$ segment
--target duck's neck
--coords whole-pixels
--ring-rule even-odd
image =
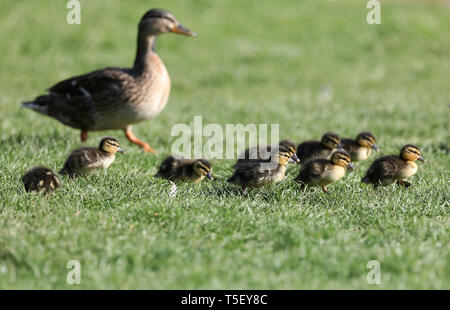
[[[154,53],[155,53],[156,35],[152,36],[145,36],[141,34],[138,34],[137,52],[133,68],[133,71],[136,76],[141,76],[151,71],[152,62],[151,59]]]

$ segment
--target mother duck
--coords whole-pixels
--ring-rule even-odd
[[[60,82],[48,89],[48,94],[37,97],[34,101],[22,103],[23,106],[56,119],[66,125],[81,130],[81,141],[87,141],[88,131],[98,131],[116,129],[123,129],[128,140],[142,147],[144,151],[154,153],[153,149],[146,143],[138,139],[131,130],[131,125],[153,117],[160,113],[167,103],[170,92],[171,84],[169,75],[162,61],[155,51],[155,43],[158,35],[169,32],[195,37],[195,33],[183,27],[170,12],[162,9],[152,9],[143,16],[139,24],[136,57],[132,68],[107,68],[71,78]]]

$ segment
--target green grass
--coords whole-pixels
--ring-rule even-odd
[[[23,289],[71,288],[228,289],[246,288],[259,289],[380,289],[450,289],[449,213],[449,121],[450,23],[448,6],[422,1],[382,1],[382,25],[367,25],[365,1],[298,0],[272,1],[205,0],[179,1],[82,1],[82,25],[66,25],[66,1],[40,0],[36,1],[4,1],[0,15],[0,68],[0,119],[0,288]],[[172,126],[177,123],[192,123],[194,115],[203,115],[203,123],[280,123],[280,138],[290,138],[296,142],[319,137],[326,131],[334,130],[343,136],[355,136],[360,130],[372,130],[383,154],[397,153],[403,144],[416,143],[429,163],[421,164],[410,188],[386,187],[375,193],[371,188],[360,184],[360,179],[374,158],[357,164],[358,170],[329,187],[329,196],[314,188],[303,193],[292,180],[299,169],[291,166],[287,180],[281,184],[253,191],[247,197],[237,196],[223,180],[232,173],[233,160],[213,160],[214,171],[219,180],[198,185],[181,185],[177,197],[169,198],[167,183],[152,178],[158,165],[170,151]],[[47,198],[25,193],[19,178],[28,168],[40,164],[59,170],[70,151],[80,145],[78,132],[51,119],[19,107],[21,102],[32,98],[61,79],[110,65],[128,66],[134,61],[137,20],[151,7],[163,7],[173,11],[182,23],[200,34],[196,39],[166,34],[158,40],[157,49],[171,75],[173,86],[169,104],[159,117],[135,126],[135,133],[158,151],[157,156],[145,154],[127,142],[120,131],[91,133],[87,143],[95,146],[104,135],[116,136],[129,153],[119,157],[106,173],[101,172],[89,179],[63,180],[63,188]],[[82,271],[81,285],[73,286],[66,284],[67,261],[80,260]],[[381,263],[382,285],[367,285],[367,261],[374,259]],[[330,101],[320,94],[325,87],[331,91]]]

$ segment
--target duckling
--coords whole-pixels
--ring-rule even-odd
[[[213,180],[212,173],[212,167],[208,160],[202,159],[175,159],[172,155],[164,160],[160,167],[158,172],[154,177],[159,177],[167,179],[171,181],[185,181],[192,182],[195,184],[200,182],[204,179],[205,175],[208,179]]]
[[[236,164],[232,167],[235,169],[244,162],[253,161],[257,162],[263,160],[270,161],[272,149],[272,146],[260,146],[258,145],[245,150],[239,157]],[[296,154],[296,146],[292,141],[288,140],[281,140],[278,145],[279,150],[283,150],[289,153],[291,157],[289,163],[295,164],[300,162],[300,161]]]
[[[101,168],[106,169],[114,162],[116,152],[125,153],[120,147],[117,139],[110,137],[106,137],[101,140],[98,148],[90,147],[85,147],[74,150],[69,156],[59,174],[67,174],[69,177],[73,177],[82,175],[86,176]]]
[[[330,159],[333,152],[341,147],[341,140],[338,134],[331,132],[326,132],[322,137],[321,141],[307,141],[302,143],[298,145],[297,150],[297,155],[300,160],[301,164],[305,163],[310,160],[318,158]]]
[[[291,158],[291,155],[289,151],[283,151],[281,147],[280,150],[272,157],[270,161],[245,161],[238,165],[237,166],[234,173],[226,182],[241,185],[245,193],[247,187],[260,187],[269,184],[277,183],[285,179],[286,166]]]
[[[411,183],[403,180],[414,175],[417,171],[418,167],[415,161],[418,160],[424,162],[426,162],[421,155],[421,152],[418,147],[412,144],[407,144],[402,148],[399,156],[395,155],[390,155],[381,157],[374,161],[369,168],[365,176],[362,180],[363,183],[373,184],[375,188],[380,185],[384,186],[389,185],[395,182],[399,185],[407,187],[411,185]]]
[[[371,148],[378,152],[379,148],[375,144],[375,138],[372,133],[367,131],[363,131],[357,135],[356,139],[346,138],[341,139],[343,149],[350,153],[352,161],[359,161],[367,159],[371,153]]]
[[[324,192],[328,192],[326,186],[339,180],[345,175],[347,168],[355,169],[352,163],[350,154],[342,150],[338,150],[332,154],[331,159],[314,159],[309,161],[303,165],[298,176],[295,179],[296,182],[302,183],[302,188],[306,185],[317,185],[321,186]]]
[[[41,166],[36,166],[25,173],[22,177],[22,181],[27,192],[34,191],[39,193],[43,193],[46,195],[51,193],[55,190],[61,187],[61,183],[57,175],[49,168]]]
[[[178,22],[172,13],[162,9],[152,9],[141,18],[138,29],[137,50],[133,68],[120,68],[112,67],[73,77],[62,81],[49,88],[48,94],[39,96],[32,101],[23,103],[22,106],[56,119],[64,124],[73,128],[81,130],[81,141],[87,141],[88,131],[100,131],[114,129],[120,129],[124,131],[127,139],[143,148],[147,152],[155,152],[148,144],[138,139],[132,131],[130,125],[152,118],[160,113],[166,105],[170,94],[171,84],[170,78],[165,66],[155,50],[157,36],[168,32],[194,37],[198,35],[184,27]]]

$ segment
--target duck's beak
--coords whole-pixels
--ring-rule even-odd
[[[297,155],[295,154],[289,159],[289,163],[291,163],[295,164],[300,162],[300,161]]]
[[[172,29],[171,32],[179,34],[182,34],[187,36],[196,37],[198,36],[197,33],[194,32],[186,28],[180,24],[176,24]]]
[[[337,145],[337,149],[342,149],[343,147],[342,148],[342,143],[340,143]]]
[[[208,172],[206,175],[206,176],[209,180],[213,180],[213,178],[211,172]]]
[[[379,148],[374,144],[373,143],[372,147],[377,153],[379,150]]]
[[[117,152],[122,153],[122,154],[126,153],[124,150],[119,147],[117,150]]]
[[[423,162],[426,163],[426,160],[421,156],[419,156],[418,160]]]
[[[351,163],[348,163],[348,167],[353,170],[355,170],[355,166]]]

